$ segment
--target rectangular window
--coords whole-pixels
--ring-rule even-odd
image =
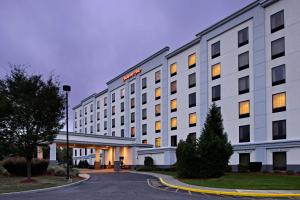
[[[123,99],[125,95],[125,91],[123,87],[121,90],[120,88],[120,98]]]
[[[281,120],[277,121],[273,121],[272,124],[272,130],[273,140],[284,139],[286,139],[286,120]]]
[[[159,137],[157,138],[155,138],[155,147],[158,148],[161,146],[161,138]]]
[[[178,118],[175,117],[171,118],[170,122],[171,126],[171,130],[177,130],[177,119]]]
[[[280,38],[271,42],[271,55],[272,59],[275,59],[279,57],[285,56],[285,38],[283,37],[281,38]]]
[[[121,137],[124,137],[125,136],[124,131],[124,129],[121,129]]]
[[[87,134],[87,128],[85,126],[85,134]]]
[[[213,86],[212,89],[212,101],[217,101],[221,99],[221,86],[219,85],[215,85],[217,86]]]
[[[142,144],[147,144],[147,139],[143,139],[142,142]]]
[[[249,76],[244,76],[246,77],[239,78],[238,82],[239,94],[244,94],[249,92]]]
[[[80,122],[79,120],[80,128],[82,126],[82,122],[80,118]]]
[[[189,116],[189,127],[193,127],[196,126],[197,120],[197,118],[196,113],[190,113]]]
[[[239,142],[241,143],[246,142],[250,142],[250,125],[242,125],[244,126],[239,126]]]
[[[143,124],[142,127],[142,135],[147,135],[147,124]]]
[[[211,70],[212,76],[212,80],[214,80],[221,77],[221,65],[219,62],[218,64],[212,65]]]
[[[251,116],[250,115],[250,101],[248,100],[240,102],[239,103],[239,118],[243,118]]]
[[[131,88],[130,92],[131,90],[131,94],[134,94],[135,92],[135,84],[133,82],[130,86]]]
[[[125,125],[124,124],[124,116],[121,116],[120,121],[121,126]]]
[[[112,106],[112,115],[115,115],[115,106]]]
[[[189,108],[197,106],[196,105],[196,92],[189,94]]]
[[[104,118],[107,118],[107,109],[104,109]]]
[[[238,32],[238,47],[240,47],[244,45],[248,44],[249,38],[249,33],[248,35],[249,30],[248,32],[248,27],[247,27],[239,31]]]
[[[142,120],[143,120],[147,119],[147,109],[145,108],[143,109],[142,110]]]
[[[133,111],[131,114],[131,123],[134,123],[135,121],[135,113]]]
[[[175,135],[171,136],[171,146],[175,147],[176,145],[177,147],[177,137],[178,136]]]
[[[97,123],[97,132],[100,132],[100,123]]]
[[[244,166],[248,166],[250,162],[250,153],[239,153],[239,164]]]
[[[238,55],[238,69],[239,71],[249,68],[249,53],[248,51],[243,53],[242,53]]]
[[[93,120],[93,115],[90,115],[90,121],[92,124]]]
[[[115,128],[115,119],[112,119],[112,128]]]
[[[193,73],[189,75],[188,79],[189,83],[187,84],[189,84],[189,88],[195,87],[196,85],[196,73]]]
[[[131,137],[135,137],[135,134],[136,130],[135,132],[135,127],[131,127]]]
[[[272,70],[272,86],[273,86],[285,83],[286,74],[285,71],[285,65],[279,65],[281,66],[273,67]]]
[[[160,121],[156,121],[155,124],[155,132],[158,133],[161,131],[161,122]]]
[[[211,57],[212,59],[217,57],[220,56],[220,41],[217,42],[211,45]]]
[[[85,125],[87,125],[87,117],[83,118],[85,119],[84,122],[85,120]]]
[[[170,90],[171,94],[175,94],[177,91],[177,83],[178,82],[174,81],[172,82],[171,82],[170,86]]]
[[[159,83],[161,78],[160,71],[156,71],[155,74],[155,83]]]
[[[188,63],[189,69],[195,67],[196,65],[196,53],[194,53],[188,56]]]
[[[97,109],[100,109],[100,101],[97,101]]]
[[[286,152],[273,152],[273,170],[284,170],[284,172],[287,168]]]
[[[286,93],[284,92],[280,93],[279,93],[272,95],[272,107],[273,113],[278,112],[285,111],[286,109]]]
[[[160,99],[161,95],[161,91],[160,87],[159,87],[155,89],[155,98],[156,100]]]
[[[77,112],[75,112],[75,119],[77,119]]]
[[[133,108],[135,107],[135,98],[131,98],[131,102],[130,100],[131,104],[130,102],[131,108]]]
[[[112,135],[114,138],[115,134],[115,131],[112,131]]]
[[[161,111],[160,107],[161,108],[160,104],[156,104],[158,105],[155,105],[155,116],[160,116]]]
[[[87,115],[87,107],[85,107],[85,115]]]
[[[100,120],[100,112],[97,112],[97,120]]]
[[[82,110],[80,110],[80,117],[82,117]]]
[[[147,87],[147,78],[145,76],[142,80],[142,89],[148,88]]]
[[[112,97],[111,95],[112,98],[112,102],[115,102],[115,93],[112,93]]]
[[[170,75],[171,77],[177,74],[177,67],[176,63],[174,63],[170,65]]]
[[[107,97],[105,97],[104,100],[104,106],[107,106]]]
[[[104,130],[107,130],[107,121],[104,121]]]
[[[90,112],[93,112],[93,104],[90,104]]]
[[[124,102],[121,102],[120,107],[122,108],[120,110],[122,111],[120,112],[124,112]]]
[[[142,96],[142,103],[143,105],[147,103],[147,93],[143,93]]]
[[[284,29],[284,10],[282,10],[278,12],[272,15],[271,15],[270,19],[271,27],[271,33],[273,33],[282,29]]]
[[[75,121],[75,128],[77,128],[77,121]]]
[[[178,111],[177,110],[177,99],[172,99],[170,102],[171,113],[172,112]]]

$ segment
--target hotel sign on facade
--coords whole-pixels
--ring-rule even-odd
[[[123,81],[125,81],[135,76],[140,73],[141,73],[141,69],[137,69],[132,72],[124,76],[123,77]]]

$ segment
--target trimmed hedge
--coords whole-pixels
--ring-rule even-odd
[[[262,169],[262,162],[250,162],[249,164],[249,168],[250,172],[260,172]]]
[[[90,166],[87,160],[80,160],[77,166],[79,168],[89,168]]]
[[[27,166],[26,159],[22,157],[11,157],[4,160],[3,161],[3,166],[11,175],[20,176],[27,176]],[[46,174],[49,163],[49,161],[47,160],[43,160],[33,159],[31,163],[31,172],[32,176],[37,176]]]

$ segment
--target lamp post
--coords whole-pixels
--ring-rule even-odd
[[[67,85],[63,85],[63,91],[67,92],[66,93],[66,131],[67,135],[66,133],[67,137],[67,177],[65,177],[69,180],[70,179],[69,172],[69,140],[68,125],[68,92],[72,91],[71,90],[71,86]]]

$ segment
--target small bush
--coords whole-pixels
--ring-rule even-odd
[[[79,170],[75,169],[71,169],[70,174],[71,177],[77,177],[79,174]]]
[[[55,169],[56,171],[57,166],[49,166],[47,169],[47,174],[50,175],[54,175],[55,173]]]
[[[7,170],[2,166],[0,164],[0,175],[4,176],[8,176],[9,174]]]
[[[249,164],[249,168],[250,172],[260,172],[262,168],[262,162],[250,162]]]
[[[88,160],[80,160],[77,166],[79,168],[89,168],[90,165],[89,164],[87,161]]]
[[[285,173],[287,173],[287,175],[294,175],[295,174],[294,170],[289,170]]]
[[[146,158],[145,156],[144,162],[144,166],[147,168],[153,168],[154,166],[154,162],[152,157],[147,156]]]
[[[249,171],[249,169],[248,165],[243,165],[239,164],[238,167],[238,172],[243,173],[245,173]]]
[[[54,172],[54,175],[57,176],[66,176],[66,170],[65,169],[61,167],[57,167]]]

